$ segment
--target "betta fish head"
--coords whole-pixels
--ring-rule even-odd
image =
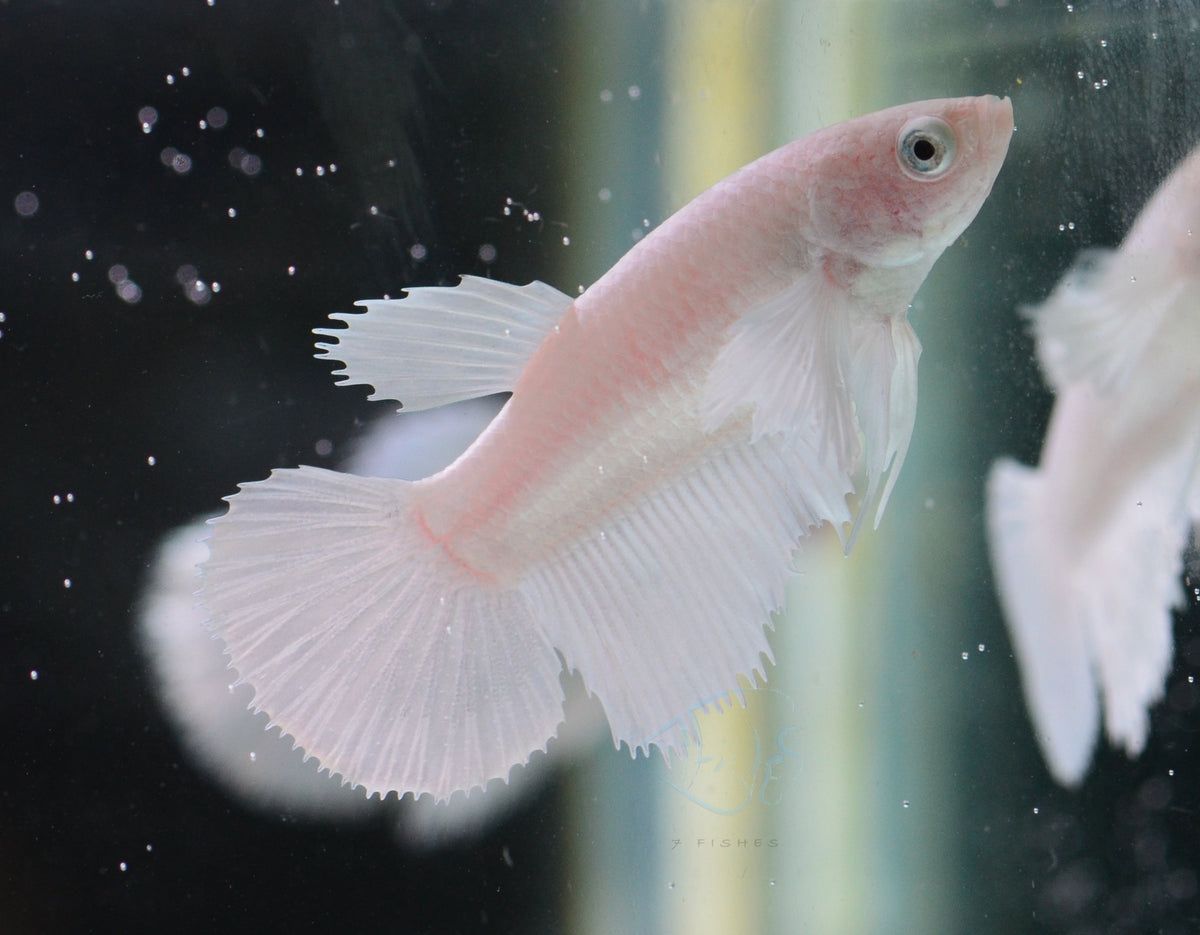
[[[1005,157],[1014,128],[1011,101],[991,96],[917,102],[896,107],[827,128],[809,139],[808,194],[812,238],[818,248],[872,267],[897,267],[934,260],[972,221],[991,189]]]

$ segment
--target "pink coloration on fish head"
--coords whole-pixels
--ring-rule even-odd
[[[895,267],[919,262],[923,257],[933,261],[973,219],[989,192],[1005,156],[1014,128],[1011,101],[991,96],[924,101],[896,107],[832,127],[809,139],[816,151],[808,188],[813,233],[822,247],[872,267]]]

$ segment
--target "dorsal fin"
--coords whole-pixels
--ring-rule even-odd
[[[345,322],[348,328],[317,328],[314,333],[336,339],[336,343],[317,342],[318,356],[344,362],[344,368],[334,371],[341,385],[360,384],[373,386],[372,399],[395,399],[407,410],[426,409],[457,401],[510,391],[531,356],[574,301],[571,297],[537,280],[521,286],[465,275],[458,286],[412,288],[403,299],[359,301],[355,304],[366,308],[366,313],[334,313],[330,319]]]

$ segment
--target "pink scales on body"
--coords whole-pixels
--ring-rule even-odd
[[[472,447],[444,471],[413,484],[301,467],[243,486],[212,530],[201,597],[240,677],[255,688],[254,704],[326,767],[372,792],[448,796],[504,778],[552,738],[562,717],[560,676],[565,664],[602,701],[616,744],[680,750],[696,706],[741,698],[736,677],[762,674],[770,612],[780,606],[794,548],[813,528],[828,522],[842,532],[853,520],[846,498],[865,467],[862,514],[874,507],[877,523],[908,446],[915,412],[918,343],[905,314],[932,263],[975,217],[1001,167],[1013,127],[1009,101],[986,97],[920,102],[848,121],[785,146],[720,182],[654,230],[582,296],[574,299],[536,281],[522,287],[467,277],[455,288],[413,288],[403,300],[365,301],[366,314],[333,315],[349,327],[319,332],[337,340],[318,347],[346,365],[337,373],[413,410],[507,390],[513,396]]]

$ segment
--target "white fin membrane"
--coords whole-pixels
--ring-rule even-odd
[[[691,714],[698,708],[742,698],[736,675],[752,679],[770,658],[765,629],[771,612],[782,606],[791,553],[800,536],[826,519],[838,524],[850,521],[845,497],[851,486],[845,474],[776,434],[721,449],[698,468],[640,501],[635,509],[566,548],[557,559],[531,569],[520,586],[541,619],[556,623],[554,643],[604,706],[616,745],[627,743],[633,753],[654,744],[680,753],[687,737],[695,738]]]
[[[874,508],[877,528],[903,463],[914,426],[917,400],[917,364],[922,347],[905,315],[872,316],[850,306],[844,291],[829,284],[818,268],[735,322],[706,383],[701,412],[706,430],[713,431],[743,405],[753,405],[753,438],[780,432],[811,446],[822,459],[831,454],[842,471],[852,472],[860,454],[860,430],[868,484],[853,528],[845,543],[850,550],[866,515]]]
[[[1130,497],[1091,542],[1061,542],[1060,526],[1047,520],[1045,481],[1040,472],[1003,459],[994,466],[988,483],[989,531],[999,590],[1015,644],[1028,706],[1051,772],[1062,784],[1077,785],[1086,772],[1099,729],[1099,693],[1103,698],[1105,728],[1110,741],[1136,756],[1143,750],[1149,730],[1148,709],[1161,697],[1172,654],[1172,608],[1182,602],[1179,580],[1188,523],[1170,520],[1174,513],[1148,495],[1140,501]],[[1171,487],[1153,479],[1145,488],[1152,492]]]
[[[318,328],[314,333],[336,339],[336,344],[318,342],[319,356],[343,362],[345,366],[335,372],[341,385],[362,384],[374,387],[369,398],[398,400],[405,410],[423,410],[448,403],[512,390],[525,365],[574,300],[538,280],[521,286],[465,275],[459,285],[450,287],[423,287],[407,290],[406,298],[395,300],[364,300],[355,304],[367,308],[367,313],[335,313],[330,318],[351,325],[345,329]]]
[[[411,511],[412,484],[314,469],[277,470],[265,481],[243,485],[226,515],[213,522],[202,598],[241,678],[256,688],[255,702],[309,754],[370,792],[430,793],[439,800],[502,777],[548,743],[562,718],[561,655],[603,702],[616,743],[681,751],[696,707],[741,696],[735,676],[761,673],[769,653],[764,626],[783,600],[791,550],[807,529],[824,521],[848,522],[846,474],[775,435],[728,446],[692,472],[651,494],[622,516],[531,568],[507,591],[474,576],[431,539]]]
[[[1059,394],[1072,384],[1087,381],[1106,396],[1118,391],[1163,325],[1164,318],[1178,301],[1178,292],[1186,287],[1186,281],[1168,267],[1168,258],[1142,254],[1132,256],[1108,249],[1085,250],[1045,304],[1023,311],[1034,324],[1040,365]]]
[[[254,707],[265,710],[310,755],[371,793],[428,792],[441,801],[457,790],[508,777],[510,768],[547,744],[562,719],[561,662],[550,641],[534,624],[522,595],[474,579],[412,520],[409,482],[347,475],[315,468],[276,470],[267,480],[242,485],[227,514],[213,521],[201,598],[212,614],[212,628],[225,642],[240,678],[255,687]]]
[[[1007,458],[993,464],[987,486],[989,540],[998,590],[1013,641],[1027,706],[1051,774],[1064,785],[1077,785],[1088,767],[1099,731],[1100,706],[1086,626],[1077,606],[1071,567],[1063,567],[1062,550],[1047,542],[1043,477],[1036,471]]]

